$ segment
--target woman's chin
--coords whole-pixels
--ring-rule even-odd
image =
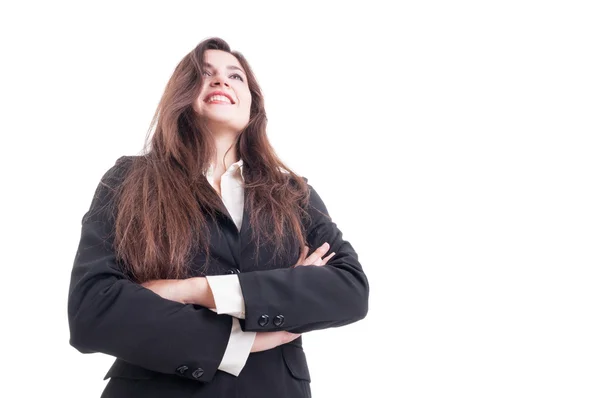
[[[246,126],[238,121],[234,121],[228,118],[219,118],[210,117],[206,118],[206,126],[214,131],[225,131],[223,130],[232,131],[240,131]]]

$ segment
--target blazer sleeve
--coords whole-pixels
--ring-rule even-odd
[[[220,315],[204,307],[167,300],[140,285],[129,280],[117,262],[113,248],[114,234],[114,221],[109,209],[114,190],[122,180],[128,157],[121,157],[103,176],[95,192],[89,211],[83,216],[80,240],[72,270],[68,298],[68,318],[70,334],[70,344],[82,353],[101,352],[153,371],[176,375],[205,383],[212,380],[224,355],[232,329],[232,317],[225,315]]]
[[[245,303],[245,319],[239,321],[244,331],[272,331],[285,330],[296,333],[302,333],[313,330],[342,326],[363,319],[368,311],[369,283],[360,263],[357,254],[351,244],[343,238],[342,232],[332,220],[324,203],[314,188],[308,183],[310,193],[308,209],[310,221],[306,227],[310,253],[327,241],[330,245],[330,250],[336,253],[325,266],[310,266],[288,267],[272,270],[255,271],[238,274]]]

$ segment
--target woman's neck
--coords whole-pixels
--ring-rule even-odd
[[[216,156],[212,161],[215,173],[219,175],[223,174],[228,167],[239,160],[235,144],[237,138],[238,137],[230,134],[226,135],[223,134],[215,137]]]

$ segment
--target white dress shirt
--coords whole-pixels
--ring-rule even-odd
[[[245,306],[241,289],[237,275],[221,275],[219,276],[207,276],[206,278],[214,297],[216,309],[211,309],[219,314],[227,314],[233,316],[233,322],[230,337],[223,357],[218,369],[234,375],[238,376],[245,365],[255,339],[256,332],[243,332],[238,321],[245,318]],[[243,177],[242,171],[243,161],[239,160],[231,165],[221,177],[220,188],[221,198],[239,231],[242,223],[244,198]],[[213,173],[214,168],[211,164],[206,174],[207,181],[216,189]]]

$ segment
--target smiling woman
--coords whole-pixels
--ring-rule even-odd
[[[71,345],[83,353],[101,352],[116,357],[105,378],[110,378],[102,397],[215,397],[254,396],[264,398],[311,397],[310,379],[301,333],[346,325],[363,319],[368,311],[369,284],[356,253],[329,215],[326,206],[306,178],[295,174],[277,157],[267,138],[264,103],[260,88],[246,59],[218,37],[203,41],[180,61],[167,85],[151,125],[156,127],[142,156],[121,156],[102,178],[82,222],[81,237],[73,265],[69,291],[68,312]]]

